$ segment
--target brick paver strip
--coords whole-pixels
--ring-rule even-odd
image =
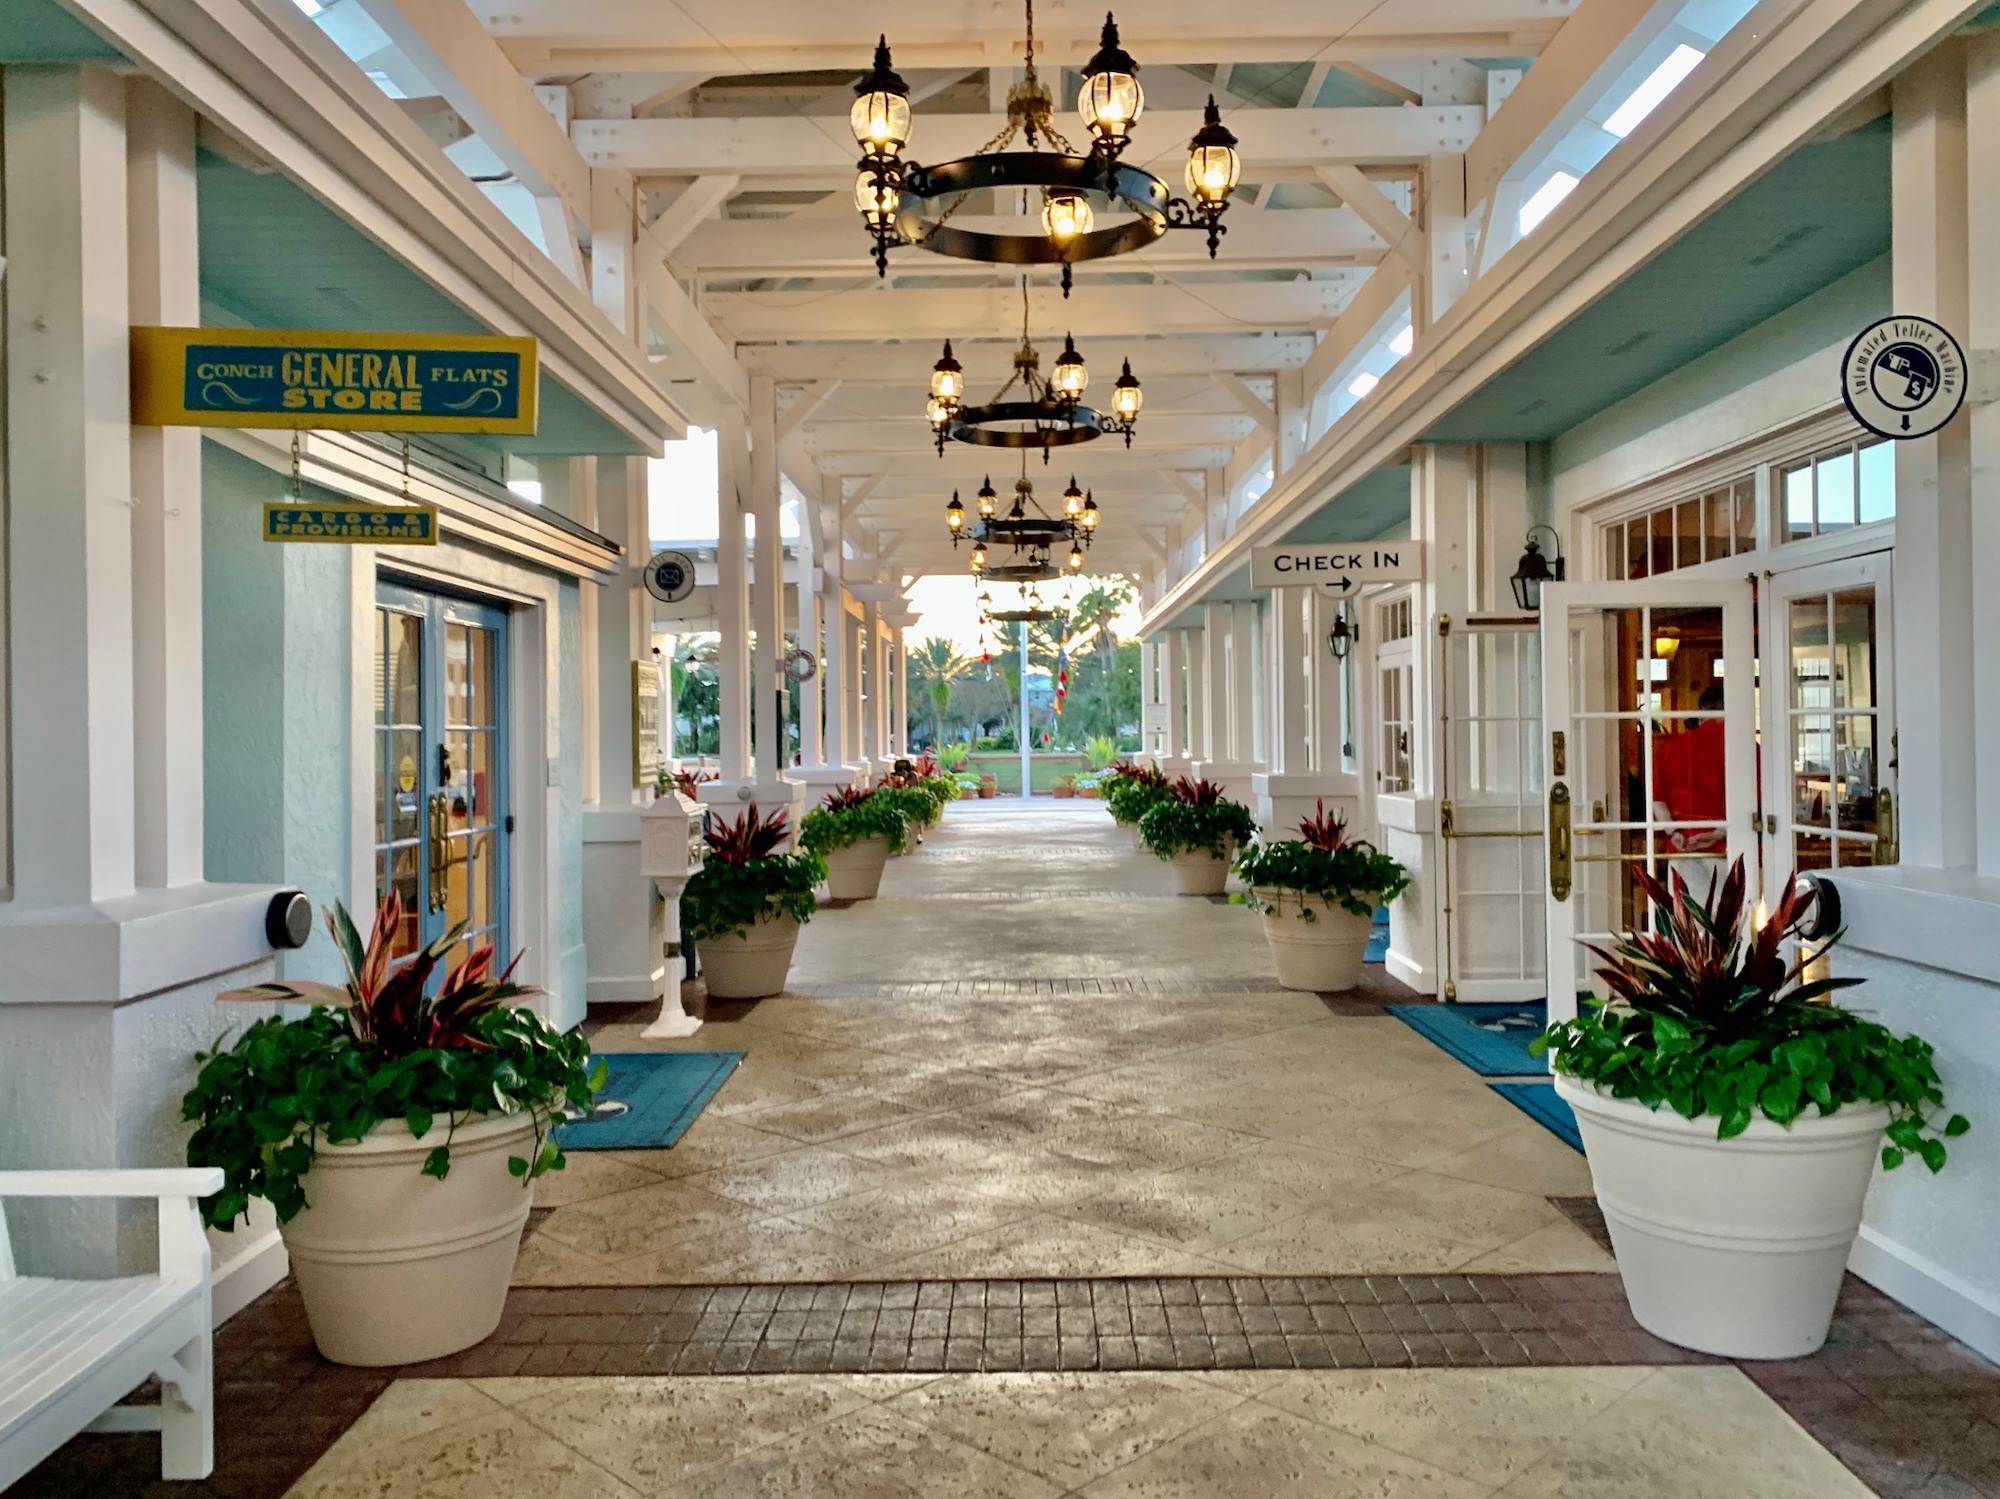
[[[159,1484],[156,1437],[79,1437],[9,1493],[20,1499],[278,1499],[395,1378],[857,1372],[1524,1367],[1718,1362],[1656,1340],[1633,1324],[1615,1274],[1046,1279],[515,1289],[494,1337],[455,1357],[393,1370],[349,1370],[318,1358],[291,1283],[278,1287],[220,1329],[217,1342],[218,1471],[206,1484]],[[1884,1499],[2000,1498],[2000,1371],[1878,1292],[1850,1278],[1827,1347],[1810,1359],[1739,1367]]]

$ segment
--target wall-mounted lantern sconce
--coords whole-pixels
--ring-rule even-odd
[[[1542,587],[1544,583],[1565,580],[1566,563],[1562,554],[1559,535],[1550,526],[1540,525],[1529,528],[1524,552],[1510,581],[1517,604],[1523,611],[1538,612],[1541,606]],[[1556,554],[1553,560],[1544,557],[1534,536],[1537,531],[1546,531],[1555,543]]]
[[[1360,638],[1360,629],[1358,621],[1350,623],[1346,606],[1343,605],[1328,633],[1327,644],[1329,651],[1336,660],[1345,661]]]

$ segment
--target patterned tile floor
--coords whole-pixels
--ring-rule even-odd
[[[1801,1498],[2000,1499],[2000,1372],[1868,1288],[1851,1284],[1827,1349],[1793,1364],[1728,1366],[1671,1349],[1629,1322],[1579,1158],[1379,1009],[1397,991],[1376,969],[1358,994],[1330,999],[1278,990],[1251,914],[1207,901],[1176,901],[1158,863],[1134,853],[1093,804],[1026,808],[1004,803],[956,807],[920,853],[892,865],[880,900],[826,913],[806,931],[786,996],[718,1011],[689,1047],[746,1049],[748,1059],[674,1151],[585,1154],[543,1185],[505,1320],[493,1339],[452,1359],[404,1370],[343,1370],[318,1358],[289,1285],[225,1326],[218,1343],[219,1471],[206,1485],[159,1486],[152,1438],[79,1438],[19,1488],[32,1499],[206,1494],[221,1499],[513,1499],[517,1496],[1288,1495]],[[645,1015],[611,1013],[596,1025],[604,1049],[634,1049]]]

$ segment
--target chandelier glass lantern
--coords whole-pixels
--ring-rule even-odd
[[[963,399],[965,385],[962,367],[953,355],[951,341],[946,339],[941,357],[933,367],[930,384],[931,394],[935,400],[945,403],[956,403]]]
[[[1022,477],[1015,483],[1013,504],[1004,516],[994,514],[990,481],[981,488],[979,523],[968,528],[956,493],[946,512],[947,526],[955,549],[962,537],[972,542],[971,567],[972,575],[994,581],[1029,582],[1081,571],[1098,519],[1096,503],[1072,481],[1064,496],[1064,514],[1048,515],[1036,500],[1032,482],[1026,475],[1024,454]],[[1056,564],[1056,549],[1068,542],[1066,567]],[[994,547],[1008,548],[1004,561],[991,556]]]
[[[1140,381],[1133,375],[1128,358],[1124,362],[1122,374],[1114,386],[1112,414],[1128,432],[1137,419],[1143,403],[1143,394]]]
[[[1087,494],[1078,520],[1085,532],[1093,532],[1098,524],[1099,511],[1093,495]]]
[[[1137,77],[1139,65],[1122,47],[1115,19],[1107,12],[1098,50],[1083,68],[1077,109],[1098,147],[1114,158],[1129,141],[1130,133],[1143,110],[1144,94]]]
[[[1065,517],[1072,519],[1081,519],[1084,493],[1078,486],[1073,475],[1068,487],[1063,494]]]
[[[1223,231],[1220,220],[1241,173],[1240,158],[1211,98],[1203,126],[1188,145],[1188,198],[1175,197],[1153,173],[1121,160],[1145,106],[1137,62],[1122,46],[1114,18],[1107,14],[1098,50],[1082,68],[1078,110],[1090,137],[1087,148],[1074,147],[1054,125],[1055,98],[1037,72],[1033,0],[1024,0],[1026,31],[1022,76],[1007,97],[1006,124],[997,136],[973,155],[925,167],[905,156],[914,132],[908,86],[893,69],[886,36],[878,41],[872,69],[856,85],[850,120],[861,153],[855,200],[871,239],[878,275],[886,275],[888,249],[910,244],[952,257],[998,265],[1060,265],[1063,293],[1070,295],[1073,264],[1140,251],[1174,229],[1205,231],[1213,258]],[[985,190],[1042,194],[1040,216],[1012,222],[1023,227],[971,227],[951,222],[970,197]]]
[[[962,532],[965,522],[964,508],[957,492],[955,490],[947,509],[947,524],[954,537]]]
[[[1080,399],[1088,385],[1088,371],[1084,358],[1076,349],[1072,336],[1066,335],[1064,351],[1056,360],[1049,383],[1060,399],[1073,403]]]

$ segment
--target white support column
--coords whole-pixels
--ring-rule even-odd
[[[2000,438],[2000,400],[1989,400],[1970,411],[1971,471],[1979,481],[1979,502],[1972,507],[1972,576],[1990,581],[1972,594],[1971,638],[1986,647],[1973,653],[1978,822],[1978,867],[1983,877],[2000,878],[2000,652],[1992,648],[2000,638],[2000,591],[1989,582],[2000,575]],[[1967,40],[1967,182],[1985,185],[1968,199],[1969,301],[1965,346],[1991,362],[2000,350],[2000,198],[1989,186],[2000,179],[2000,32],[1988,29]]]
[[[752,377],[749,421],[751,444],[750,471],[751,513],[755,519],[754,571],[752,593],[753,666],[756,780],[760,788],[778,784],[788,763],[788,741],[782,661],[785,648],[785,583],[780,522],[781,493],[777,452],[775,384],[769,376]]]
[[[141,886],[171,887],[200,883],[204,872],[201,500],[201,432],[193,428],[131,428],[133,674],[134,678],[135,876]],[[143,77],[126,83],[126,157],[130,247],[128,278],[131,321],[143,325],[197,326],[202,322],[198,273],[194,114],[158,84]]]
[[[1165,774],[1185,774],[1187,755],[1186,715],[1187,694],[1185,677],[1188,653],[1186,631],[1170,630],[1163,634],[1160,643],[1160,698],[1165,729],[1159,752],[1159,767]]]
[[[1234,606],[1231,648],[1232,678],[1232,748],[1237,762],[1254,766],[1263,762],[1266,752],[1263,730],[1266,656],[1262,640],[1262,605],[1256,601],[1238,601]]]
[[[1343,746],[1351,739],[1353,730],[1345,719],[1344,682],[1352,667],[1353,656],[1344,661],[1334,657],[1326,643],[1340,610],[1341,602],[1321,592],[1309,592],[1306,628],[1310,653],[1308,671],[1311,688],[1310,733],[1313,771],[1323,776],[1347,776]]]
[[[1306,590],[1283,588],[1271,592],[1267,632],[1270,666],[1266,700],[1269,711],[1269,768],[1271,775],[1295,775],[1306,771],[1309,704],[1306,675],[1310,642],[1305,629]]]
[[[826,674],[824,667],[821,578],[811,543],[811,527],[801,524],[796,589],[799,643],[802,649],[811,652],[822,668],[800,686],[800,766],[817,768],[825,763],[823,728]]]
[[[585,668],[579,673],[580,727],[579,739],[580,799],[586,808],[600,801],[604,790],[601,778],[602,648],[600,622],[603,588],[587,586],[579,592],[579,626],[580,658]],[[564,513],[586,526],[600,531],[594,457],[572,458],[566,466],[553,461],[537,473],[562,469]],[[543,504],[549,503],[549,481],[543,477]]]
[[[888,690],[885,643],[879,604],[871,600],[864,604],[862,641],[866,656],[866,698],[863,722],[864,729],[863,758],[868,762],[870,779],[880,776],[888,759],[886,738]]]
[[[6,171],[7,272],[8,522],[14,907],[78,907],[131,894],[135,885],[133,473],[129,440],[127,203],[124,82],[107,68],[8,69],[5,89]]]
[[[1229,673],[1228,652],[1232,613],[1228,604],[1209,604],[1204,606],[1202,728],[1198,755],[1194,757],[1204,765],[1226,762],[1232,758],[1229,741]]]
[[[909,752],[909,723],[907,645],[903,624],[898,624],[895,630],[892,643],[892,671],[893,693],[892,741],[895,755],[907,756]]]
[[[586,701],[584,782],[591,791],[583,806],[583,920],[588,1003],[636,1004],[678,993],[679,963],[667,959],[668,941],[678,939],[678,921],[643,870],[641,810],[655,801],[655,789],[635,779],[633,728],[635,677],[640,672],[661,672],[652,648],[652,607],[635,565],[619,580],[602,587],[584,584],[585,623],[595,622],[594,643],[587,641],[582,662]],[[607,457],[569,462],[567,476],[574,515],[621,544],[628,558],[643,561],[650,543],[646,462],[643,458]],[[671,719],[670,705],[662,704],[662,720]]]
[[[741,480],[747,464],[741,424],[726,419],[718,434],[719,470],[718,495],[717,618],[719,637],[717,651],[720,780],[716,785],[731,786],[747,784],[751,777],[749,749],[750,609],[746,531]]]
[[[1980,815],[1971,717],[1975,700],[1971,420],[1963,413],[1935,436],[1895,443],[1897,510],[1895,636],[1902,863],[1932,868],[1962,868],[1977,863]],[[1893,84],[1892,209],[1893,311],[1932,319],[1950,330],[1967,329],[1970,315],[1967,198],[1968,181],[1965,52],[1949,41],[1915,64]]]

